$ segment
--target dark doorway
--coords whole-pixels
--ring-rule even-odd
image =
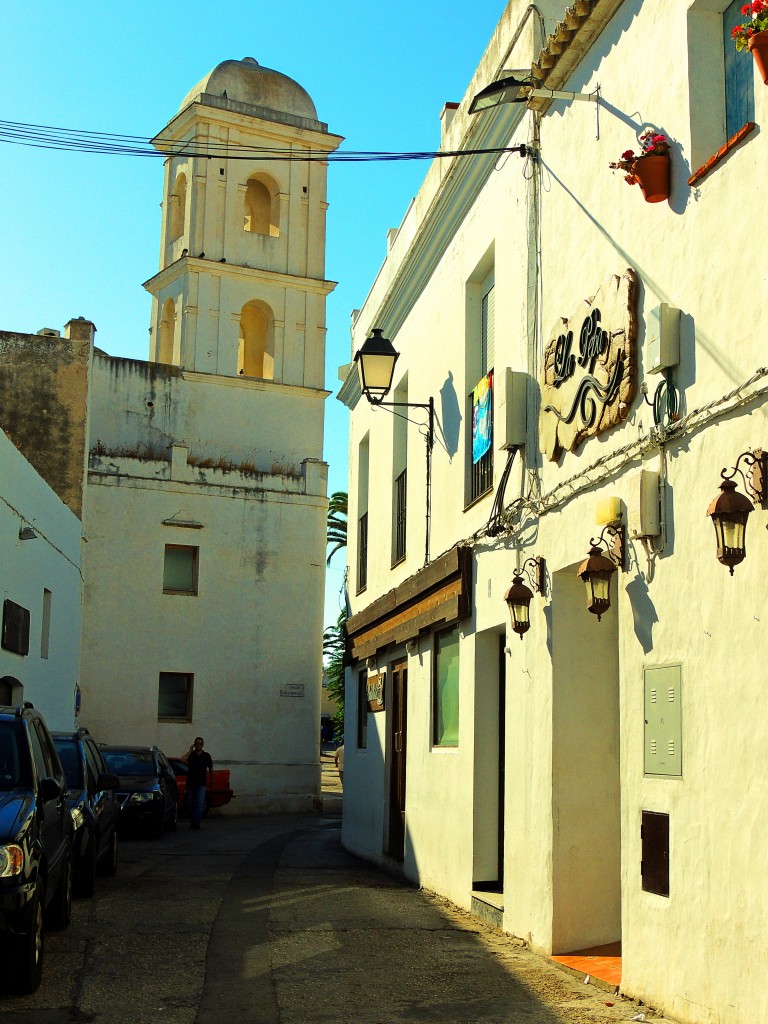
[[[389,742],[391,751],[390,768],[389,821],[387,853],[397,860],[403,861],[405,851],[406,765],[407,705],[407,660],[393,665],[391,669],[391,689]]]

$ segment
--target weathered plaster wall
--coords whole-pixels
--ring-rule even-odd
[[[187,372],[175,367],[109,356],[97,350],[94,356],[90,451],[101,457],[140,454],[163,458],[172,443],[187,445],[191,462],[213,465],[220,460],[258,473],[300,475],[303,459],[322,459],[324,391],[285,387],[271,382]]]
[[[105,465],[98,459],[89,475],[88,540],[84,554],[86,631],[83,646],[83,720],[101,740],[119,743],[156,743],[168,754],[182,754],[196,734],[202,734],[216,764],[230,767],[237,800],[227,809],[233,813],[310,810],[319,794],[319,719],[325,536],[325,464],[306,464],[303,475],[288,488],[282,476],[252,482],[237,472],[207,471],[208,482],[168,480],[163,463]],[[193,714],[190,723],[158,722],[158,678],[161,671],[194,673]],[[166,543],[199,547],[198,594],[163,594],[163,558]],[[173,516],[201,524],[198,529],[162,524]]]
[[[87,408],[93,325],[86,321],[71,321],[64,338],[2,331],[0,337],[0,426],[9,434],[28,460],[52,488],[78,516],[82,516],[83,484],[86,460]]]

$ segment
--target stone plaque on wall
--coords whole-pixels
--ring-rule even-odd
[[[550,333],[544,352],[541,386],[540,436],[542,450],[552,462],[557,460],[564,450],[574,451],[583,441],[621,423],[627,416],[637,389],[637,364],[636,278],[633,270],[627,269],[622,276],[612,275],[591,299],[584,300],[579,309],[568,317],[559,318]]]

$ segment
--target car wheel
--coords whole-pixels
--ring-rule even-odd
[[[156,820],[151,822],[148,828],[148,836],[153,839],[158,839],[162,837],[164,830],[164,822],[162,817],[160,817]]]
[[[21,934],[7,937],[11,945],[12,983],[15,990],[21,994],[28,994],[36,991],[40,984],[42,975],[43,951],[44,938],[43,921],[44,889],[42,882],[38,882],[32,899],[22,914],[20,922]]]
[[[71,860],[67,857],[58,887],[52,899],[47,912],[49,926],[54,929],[63,929],[67,927],[71,920],[72,888],[73,878]]]
[[[173,832],[177,832],[178,818],[178,808],[177,804],[174,804],[172,814],[171,820],[168,822],[167,827],[168,831]]]
[[[108,876],[113,876],[117,873],[118,859],[118,847],[119,843],[117,826],[114,827],[108,849],[98,866],[99,873]]]
[[[90,898],[94,895],[95,887],[97,840],[94,835],[91,839],[89,852],[76,876],[74,881],[75,893],[78,897],[86,898]]]

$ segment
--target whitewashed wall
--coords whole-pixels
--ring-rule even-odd
[[[42,479],[1,430],[0,433],[0,602],[8,599],[30,611],[30,653],[25,656],[0,648],[0,676],[12,676],[24,686],[22,693],[13,693],[13,701],[30,700],[41,710],[51,729],[73,728],[75,720],[75,688],[80,677],[80,642],[82,585],[80,573],[81,522]],[[46,589],[51,593],[48,657],[42,657],[43,596]],[[20,527],[31,525],[37,535],[34,540],[19,539]]]
[[[380,319],[391,287],[416,242],[447,169],[432,168],[353,327],[353,348],[358,349],[373,326],[383,327],[400,353],[395,383],[407,373],[409,401],[437,400],[438,436],[433,465],[432,556],[471,538],[490,516],[492,496],[464,509],[465,397],[475,382],[464,378],[467,283],[493,260],[496,282],[496,364],[539,374],[543,347],[557,318],[572,315],[613,274],[637,271],[640,375],[654,392],[659,379],[644,372],[649,312],[662,301],[681,309],[681,360],[672,377],[681,397],[682,428],[652,437],[653,415],[638,393],[624,423],[550,464],[529,437],[523,475],[517,459],[506,494],[507,504],[522,495],[553,495],[549,512],[532,516],[519,534],[522,558],[535,554],[546,557],[550,592],[533,600],[530,631],[521,643],[510,631],[508,642],[504,927],[546,953],[622,938],[624,991],[694,1024],[740,1024],[768,1016],[764,979],[768,914],[761,853],[768,839],[768,797],[761,783],[768,725],[761,695],[762,579],[768,559],[768,513],[758,508],[749,523],[747,560],[731,575],[716,561],[713,530],[704,513],[719,489],[720,475],[744,450],[768,446],[764,376],[747,383],[766,364],[759,317],[768,289],[760,232],[753,230],[765,204],[766,135],[756,130],[694,189],[686,179],[710,155],[719,129],[697,93],[718,71],[704,50],[698,4],[624,2],[564,88],[587,92],[602,86],[598,140],[592,103],[555,103],[541,121],[540,307],[531,313],[529,217],[531,195],[520,157],[501,158],[395,333]],[[473,857],[483,845],[471,833],[480,797],[471,777],[477,760],[478,637],[501,629],[507,617],[502,598],[516,564],[514,543],[506,538],[475,543],[473,616],[462,625],[460,748],[449,753],[430,748],[430,640],[424,637],[409,663],[407,840],[405,874],[469,908]],[[360,442],[369,435],[369,586],[351,599],[356,613],[420,568],[423,554],[423,439],[409,430],[408,557],[390,569],[392,418],[361,401],[353,410],[350,451],[350,567],[356,566],[357,473]],[[665,475],[666,543],[652,558],[640,541],[630,545],[628,569],[613,582],[614,606],[599,624],[587,611],[575,572],[596,533],[597,500],[612,495],[631,505],[641,465]],[[678,662],[682,673],[682,778],[645,775],[643,671]],[[370,725],[368,751],[346,746],[344,842],[349,848],[381,860],[383,823],[361,804],[387,803],[386,756],[372,753]],[[650,122],[672,141],[671,201],[652,205],[607,168]],[[640,820],[643,809],[670,815],[670,897],[642,890]],[[458,145],[468,127],[467,100],[495,76],[524,6],[511,3],[452,124],[447,142]],[[768,118],[768,88],[755,76],[756,122]],[[452,401],[462,416],[457,443],[443,445]],[[528,114],[509,142],[528,140]],[[542,339],[531,348],[529,325],[539,319]],[[505,65],[525,67],[527,54],[517,49]],[[384,715],[375,715],[377,736],[386,738]],[[378,670],[402,652],[380,653]],[[632,444],[610,467],[599,463]]]

